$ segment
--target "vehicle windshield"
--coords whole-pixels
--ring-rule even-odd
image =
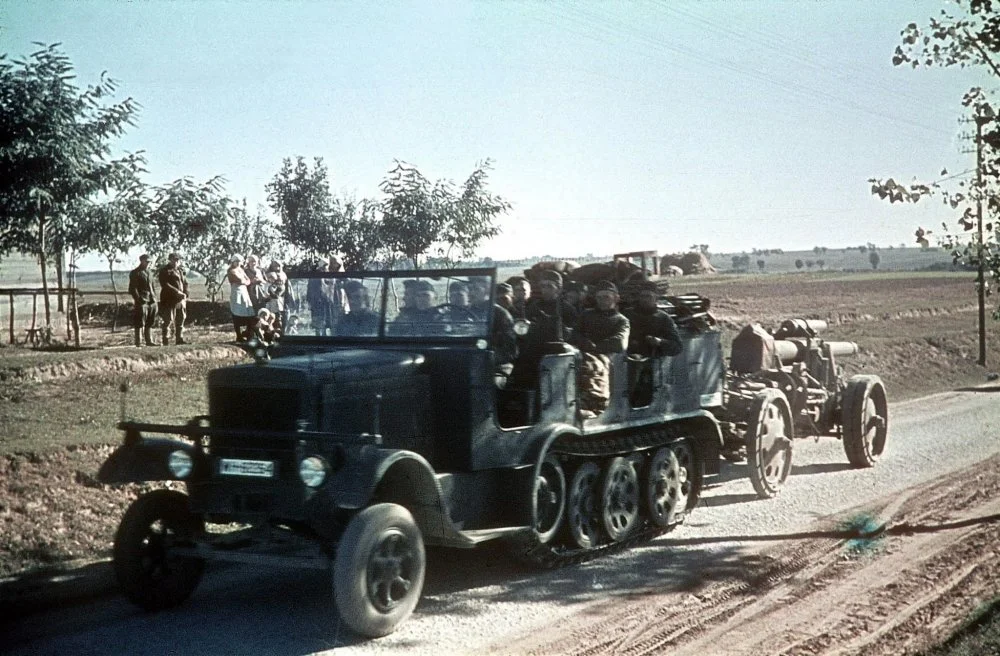
[[[492,270],[454,270],[450,271],[329,273],[324,272],[290,275],[284,335],[307,338],[333,337],[371,339],[405,337],[454,339],[487,337],[493,305],[491,294],[496,273]]]

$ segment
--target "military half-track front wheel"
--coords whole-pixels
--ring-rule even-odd
[[[748,417],[745,437],[749,475],[753,486],[759,498],[770,498],[776,495],[789,475],[791,467],[793,428],[790,407],[784,394],[778,389],[765,389],[757,393],[754,397]]]
[[[639,516],[639,485],[637,473],[633,462],[623,457],[615,457],[608,463],[601,492],[601,517],[604,529],[610,538],[616,542],[624,539],[637,527]]]
[[[333,564],[333,579],[334,597],[340,617],[355,632],[367,637],[379,637],[389,634],[412,613],[421,595],[425,575],[426,559],[422,536],[410,512],[402,506],[388,502],[367,507],[352,518],[338,544]]]
[[[190,546],[194,537],[202,533],[204,529],[202,518],[190,512],[187,495],[177,491],[159,489],[141,496],[128,508],[115,535],[113,551],[113,562],[115,574],[121,588],[130,601],[143,609],[153,611],[173,607],[187,599],[199,584],[204,570],[204,560],[180,555],[173,552],[178,546]]]
[[[872,467],[883,453],[887,437],[888,425],[887,397],[884,385],[879,376],[869,375],[858,375],[850,378],[844,392],[842,408],[842,434],[844,450],[851,465],[857,468]]]

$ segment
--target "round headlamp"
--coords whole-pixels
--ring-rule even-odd
[[[299,475],[304,484],[309,487],[315,488],[320,486],[325,480],[329,468],[327,462],[322,458],[318,456],[311,456],[302,460],[299,465]]]
[[[185,450],[175,450],[169,454],[168,461],[168,468],[175,477],[179,479],[183,479],[190,475],[193,469],[193,462],[191,457]]]
[[[522,337],[527,335],[529,331],[530,325],[528,321],[523,320],[519,320],[514,323],[514,330],[515,334]]]

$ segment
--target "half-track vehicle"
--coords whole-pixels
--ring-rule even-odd
[[[821,320],[792,319],[784,321],[772,334],[757,324],[747,325],[733,340],[729,367],[726,374],[723,409],[718,414],[724,433],[726,445],[724,453],[735,454],[745,448],[750,480],[759,498],[772,497],[779,492],[791,469],[793,438],[831,436],[840,438],[850,464],[856,468],[872,467],[884,452],[888,431],[888,407],[885,386],[877,375],[854,375],[846,380],[837,359],[858,353],[858,345],[852,342],[826,341],[816,336],[828,326]]]
[[[114,569],[127,598],[146,610],[177,606],[196,590],[207,561],[220,560],[266,565],[295,565],[329,572],[336,609],[345,623],[360,635],[379,636],[392,632],[416,607],[425,577],[425,544],[469,549],[487,540],[508,539],[516,556],[545,566],[576,561],[668,531],[696,506],[705,474],[717,473],[723,437],[717,416],[722,412],[724,369],[719,331],[711,323],[678,316],[684,351],[676,357],[633,359],[621,353],[612,357],[610,406],[596,417],[585,418],[579,409],[580,351],[564,342],[545,343],[529,377],[508,378],[511,362],[503,362],[504,316],[491,301],[497,278],[494,268],[439,271],[308,273],[290,277],[294,299],[284,317],[285,333],[272,349],[251,343],[256,361],[212,370],[207,379],[208,413],[179,426],[123,419],[124,442],[100,468],[103,482],[171,481],[184,483],[141,495],[126,511],[114,540]],[[462,289],[485,290],[469,304]]]

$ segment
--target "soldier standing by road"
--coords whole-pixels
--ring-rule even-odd
[[[145,343],[148,347],[155,345],[151,338],[151,332],[156,316],[156,302],[152,276],[149,270],[150,257],[147,253],[139,256],[139,265],[129,273],[129,293],[134,302],[133,316],[134,342],[136,347],[142,346],[140,330]]]
[[[176,343],[178,345],[187,343],[183,338],[184,324],[186,320],[186,301],[188,297],[188,282],[181,266],[181,256],[177,253],[170,253],[167,264],[158,271],[158,279],[160,286],[160,314],[162,322],[162,345],[168,345],[172,326]]]

